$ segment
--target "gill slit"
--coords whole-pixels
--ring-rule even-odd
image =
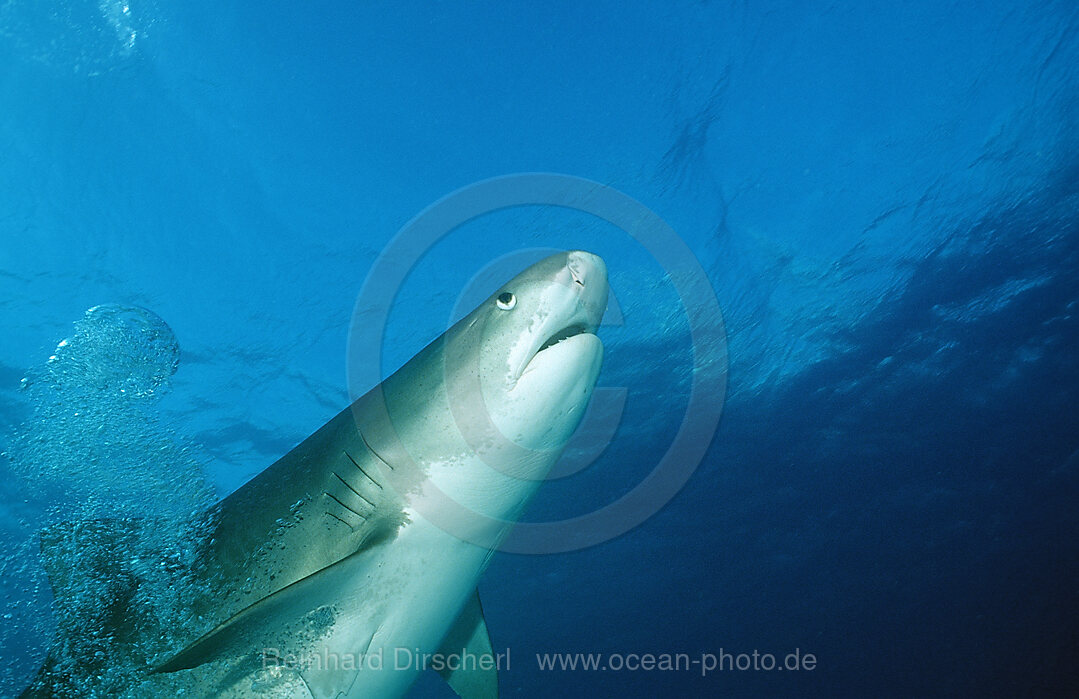
[[[324,494],[333,500],[343,508],[354,514],[362,519],[366,521],[367,517],[356,511],[350,507],[346,505],[340,500],[336,497],[328,492],[324,491]]]
[[[358,429],[357,431],[367,449],[377,458],[389,468],[394,471],[394,467],[373,449],[361,430]]]
[[[381,490],[383,486],[370,476],[356,460],[346,451],[344,454],[368,480]],[[365,446],[366,444],[366,440],[364,440]],[[369,445],[368,448],[370,450]],[[362,432],[361,437],[362,439]]]
[[[340,522],[344,524],[354,531],[356,529],[350,523],[328,511],[324,513]]]
[[[361,494],[341,476],[337,473],[333,471],[333,475],[343,484],[360,499],[362,500],[373,508],[376,507],[374,503]]]

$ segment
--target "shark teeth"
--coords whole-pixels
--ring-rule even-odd
[[[587,328],[582,324],[576,324],[568,327],[551,336],[546,342],[541,345],[536,354],[570,337],[588,332]]]

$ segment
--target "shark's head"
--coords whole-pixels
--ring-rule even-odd
[[[581,250],[548,256],[508,281],[446,335],[447,358],[449,396],[459,419],[477,428],[485,419],[476,413],[476,398],[482,398],[485,413],[499,433],[514,444],[529,450],[560,450],[575,429],[590,398],[602,362],[603,346],[595,333],[607,305],[608,285],[605,263],[598,256]],[[468,411],[456,409],[468,405]]]
[[[370,446],[393,468],[398,490],[411,493],[431,482],[463,506],[488,516],[507,517],[521,507],[558,457],[580,422],[597,380],[604,348],[595,333],[606,307],[608,294],[607,273],[603,260],[589,252],[574,251],[556,254],[539,261],[505,283],[475,309],[383,383],[386,419],[361,427]]]

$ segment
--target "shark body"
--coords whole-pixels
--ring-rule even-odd
[[[597,380],[603,347],[594,334],[607,303],[606,269],[600,257],[576,251],[551,256],[526,269],[379,385],[214,508],[212,536],[196,569],[210,591],[197,614],[212,621],[207,631],[178,651],[160,658],[146,676],[143,692],[207,697],[348,699],[403,696],[432,655],[487,657],[494,660],[433,666],[464,699],[498,697],[497,656],[492,649],[475,587],[493,552],[512,526],[579,423]],[[48,672],[24,696],[50,696]]]

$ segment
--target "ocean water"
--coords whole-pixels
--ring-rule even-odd
[[[0,629],[0,695],[16,696],[33,677],[60,628],[92,629],[121,589],[157,630],[146,652],[164,654],[195,590],[183,572],[198,546],[202,508],[239,487],[339,411],[372,375],[386,376],[511,275],[551,249],[590,249],[608,263],[612,301],[600,333],[606,352],[592,414],[523,517],[531,523],[575,521],[642,487],[651,498],[637,524],[576,531],[496,555],[479,586],[493,645],[512,659],[499,678],[503,696],[1075,696],[1079,685],[1079,10],[1070,2],[310,3],[0,0]],[[55,607],[38,543],[69,521],[164,522],[109,544],[122,555],[104,578],[66,580],[74,601]],[[82,690],[110,697],[131,680],[131,669],[99,638],[69,657],[91,668]],[[453,696],[431,671],[417,681],[412,697]],[[424,242],[412,235],[433,217],[445,236]],[[577,669],[540,667],[555,654],[581,662]],[[65,552],[75,571],[101,551]],[[477,208],[457,223],[448,203]],[[715,413],[719,427],[684,428]],[[385,324],[365,311],[385,300]]]

